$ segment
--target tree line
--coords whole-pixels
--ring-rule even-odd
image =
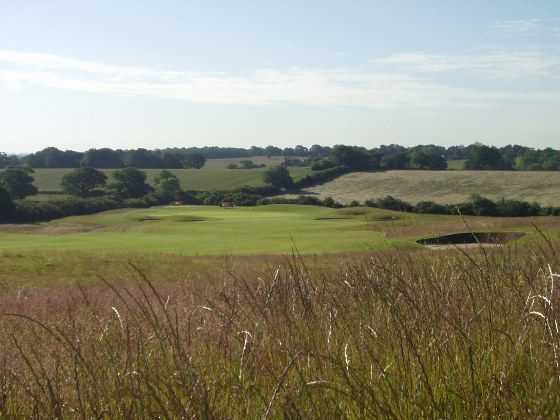
[[[333,147],[316,145],[310,147],[300,146],[281,148],[275,146],[242,148],[214,147],[171,148],[156,150],[149,150],[141,148],[132,150],[114,150],[109,148],[91,149],[85,152],[65,151],[52,147],[24,156],[10,156],[0,152],[0,168],[15,166],[28,166],[34,168],[68,168],[91,167],[102,169],[111,169],[131,167],[155,169],[203,168],[207,159],[224,158],[245,158],[253,156],[284,156],[287,162],[297,165],[307,165],[316,170],[322,170],[342,165],[349,170],[405,170],[409,169],[446,170],[450,160],[463,160],[465,169],[476,170],[560,170],[560,151],[550,148],[538,149],[517,145],[510,145],[499,148],[478,143],[467,146],[455,146],[447,147],[432,145],[423,145],[408,147],[392,144],[369,149],[357,146],[338,145]],[[294,158],[305,158],[304,162]],[[242,164],[238,168],[248,168]],[[233,164],[230,169],[237,168]]]

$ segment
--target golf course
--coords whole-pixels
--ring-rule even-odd
[[[224,208],[213,206],[163,206],[146,209],[120,209],[87,216],[75,216],[40,224],[6,225],[0,226],[0,252],[17,251],[78,251],[96,253],[136,254],[155,253],[169,253],[190,256],[225,255],[262,255],[299,253],[314,254],[420,248],[415,241],[428,235],[472,229],[485,230],[497,230],[512,229],[528,231],[534,222],[550,231],[560,225],[554,217],[531,218],[496,218],[470,217],[466,219],[454,216],[420,215],[364,207],[336,209],[315,206],[295,205],[269,205],[254,207]]]

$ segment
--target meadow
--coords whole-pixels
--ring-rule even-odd
[[[365,201],[365,199],[380,198],[390,195],[409,202],[430,201],[443,204],[464,202],[475,193],[494,200],[503,198],[537,202],[542,205],[557,205],[560,201],[560,172],[532,171],[528,172],[516,171],[423,171],[409,171],[359,172],[347,174],[327,183],[306,189],[303,193],[314,195],[320,198],[331,197],[343,203],[349,203],[353,200]]]

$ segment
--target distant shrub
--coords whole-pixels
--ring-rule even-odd
[[[396,198],[391,196],[387,196],[376,200],[366,200],[366,206],[378,208],[398,211],[409,212],[414,212],[414,206],[407,202]]]
[[[298,189],[305,188],[324,183],[332,180],[348,172],[346,168],[342,166],[336,166],[329,169],[324,170],[307,175],[294,183],[294,188]]]
[[[311,165],[311,169],[314,171],[321,171],[333,168],[337,166],[336,163],[329,159],[325,158],[323,159],[315,160]]]
[[[416,212],[424,214],[424,213],[439,214],[449,214],[450,211],[448,206],[438,204],[434,202],[428,201],[422,201],[417,203],[415,207]]]

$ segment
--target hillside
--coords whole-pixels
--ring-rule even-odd
[[[543,205],[558,205],[560,201],[560,172],[483,171],[388,171],[370,173],[358,172],[345,175],[325,184],[307,189],[303,192],[324,198],[330,196],[343,203],[348,203],[353,200],[363,201],[367,199],[378,198],[390,195],[414,203],[424,200],[428,200],[444,204],[455,203],[463,201],[473,194],[478,194],[495,200],[503,198],[535,201]]]

